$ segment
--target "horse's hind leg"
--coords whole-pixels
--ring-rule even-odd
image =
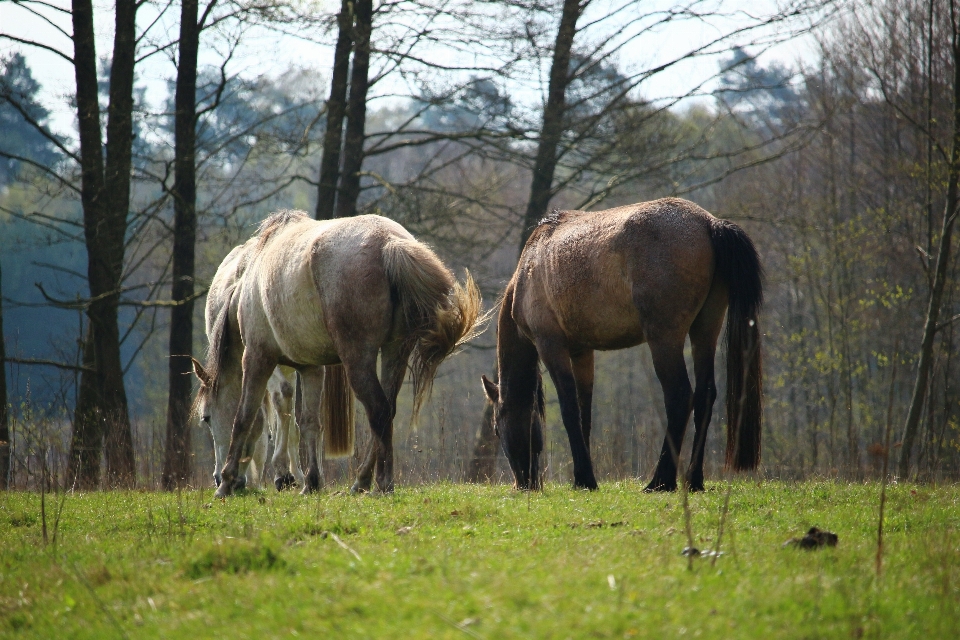
[[[692,392],[683,356],[684,340],[682,336],[679,340],[651,340],[650,344],[655,370],[663,390],[667,419],[667,430],[658,463],[652,480],[645,491],[672,491],[676,489],[677,467],[684,434],[691,410]]]
[[[371,457],[375,456],[377,475],[376,479],[378,488],[383,493],[393,492],[393,467],[392,424],[393,412],[387,396],[376,375],[376,351],[351,356],[341,356],[351,388],[356,396],[364,406],[374,438],[371,444]],[[363,478],[359,477],[354,487],[362,486]]]
[[[357,477],[350,490],[353,494],[370,492],[373,480],[373,475],[378,457],[377,440],[374,436],[370,441],[363,460],[358,468]]]
[[[581,427],[588,454],[590,449],[590,441],[592,426],[592,399],[594,384],[594,350],[589,350],[576,355],[571,358],[580,409],[581,421]]]
[[[696,383],[693,402],[695,432],[690,464],[687,475],[688,485],[691,491],[702,491],[704,487],[703,464],[707,434],[717,393],[715,381],[715,352],[726,306],[726,291],[713,290],[710,294],[700,313],[691,328],[690,334]]]
[[[408,360],[413,347],[401,340],[396,340],[384,346],[381,351],[381,361],[380,382],[390,406],[391,424],[396,415],[396,401],[406,373]],[[379,456],[379,452],[376,437],[371,442],[366,456],[358,471],[357,479],[351,489],[353,493],[365,492],[370,490],[374,470]]]
[[[541,358],[545,364],[557,390],[563,423],[570,443],[574,466],[574,484],[576,488],[596,489],[597,485],[584,431],[581,424],[581,407],[578,401],[577,386],[569,350],[553,341],[542,340],[537,342],[537,348]]]

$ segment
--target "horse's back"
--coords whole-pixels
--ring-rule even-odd
[[[570,345],[595,349],[615,349],[636,345],[665,332],[686,332],[706,298],[712,284],[714,261],[709,231],[714,217],[693,203],[678,199],[665,199],[596,212],[563,212],[551,215],[538,226],[524,250],[514,283],[514,312],[522,328],[535,335],[562,334]]]
[[[232,249],[220,264],[212,280],[206,297],[205,314],[205,324],[206,332],[209,336],[217,316],[224,305],[228,303],[234,287],[238,280],[243,274],[249,261],[249,253],[254,244],[254,240],[248,240],[247,242]]]
[[[389,286],[383,269],[382,250],[391,238],[413,238],[402,226],[383,217],[368,215],[321,221],[305,218],[294,219],[268,232],[245,276],[243,322],[274,345],[281,355],[292,362],[320,365],[339,363],[339,356],[329,325],[335,321],[359,327],[376,324],[378,318],[389,325],[392,310]]]

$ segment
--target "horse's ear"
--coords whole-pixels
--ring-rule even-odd
[[[489,400],[495,404],[499,401],[499,386],[491,381],[484,375],[482,373],[481,377],[485,392]]]
[[[210,384],[210,377],[199,361],[192,357],[191,358],[194,372],[197,377],[200,381],[202,385],[207,386]]]

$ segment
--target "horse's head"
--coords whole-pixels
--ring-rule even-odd
[[[215,457],[214,483],[219,487],[221,479],[220,470],[225,461],[232,431],[233,413],[226,409],[232,404],[223,397],[228,390],[216,387],[211,376],[198,360],[191,358],[193,365],[194,372],[200,382],[200,388],[194,403],[193,413],[199,418],[201,425],[209,428],[213,441]]]
[[[544,401],[542,382],[538,373],[534,392],[529,394],[523,393],[514,398],[512,394],[504,394],[499,385],[482,376],[483,385],[487,396],[493,405],[493,424],[505,455],[515,476],[515,488],[522,490],[540,490],[541,484],[539,457],[543,447]]]

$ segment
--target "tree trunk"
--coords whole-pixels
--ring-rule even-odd
[[[521,232],[519,248],[520,253],[536,223],[546,214],[549,202],[553,195],[552,188],[557,161],[557,151],[563,131],[566,107],[565,93],[570,81],[570,64],[572,45],[577,29],[576,25],[582,10],[579,0],[564,0],[561,19],[556,38],[550,74],[547,101],[545,106],[539,144],[532,177],[530,194]]]
[[[369,83],[368,75],[370,54],[370,41],[372,30],[372,0],[355,0],[355,25],[353,67],[351,74],[346,131],[343,154],[343,171],[336,207],[336,217],[346,217],[355,215],[357,202],[360,192],[360,175],[364,154],[364,144],[366,105],[366,99]]]
[[[7,490],[9,485],[10,441],[8,414],[8,404],[6,378],[6,362],[3,323],[2,296],[2,265],[0,265],[0,490]]]
[[[169,385],[166,438],[161,486],[170,491],[187,483],[191,472],[191,429],[189,424],[192,388],[193,317],[194,307],[195,246],[197,225],[196,200],[195,144],[197,67],[200,29],[198,22],[198,0],[182,0],[175,105],[175,155],[174,162],[175,180],[172,192],[174,208],[172,300],[181,303],[171,309],[169,352]]]
[[[327,103],[327,115],[319,179],[318,198],[316,208],[316,219],[331,219],[334,215],[336,202],[337,184],[339,179],[343,126],[346,104],[350,56],[353,43],[352,39],[353,23],[353,1],[343,0],[338,18],[338,37],[335,49],[330,94]]]
[[[136,478],[128,409],[123,380],[118,319],[119,288],[121,283],[127,215],[130,195],[133,93],[136,32],[136,0],[117,0],[114,47],[111,67],[105,168],[101,140],[92,1],[73,0],[74,59],[82,176],[81,196],[84,212],[84,229],[88,260],[88,283],[92,300],[87,312],[90,323],[90,337],[85,346],[84,361],[95,361],[95,372],[82,372],[75,419],[74,448],[71,457],[78,481],[85,486],[96,485],[96,479],[85,476],[94,457],[99,465],[99,451],[84,450],[89,446],[104,444],[109,485],[130,486]]]
[[[905,425],[898,474],[901,479],[909,478],[912,450],[917,433],[928,386],[928,380],[934,360],[934,344],[942,299],[948,274],[953,228],[960,210],[960,42],[955,5],[951,0],[952,49],[954,76],[953,94],[954,122],[948,178],[948,188],[933,285],[931,291],[921,345],[916,381]]]
[[[100,399],[97,384],[95,350],[92,324],[88,324],[87,330],[82,349],[85,370],[81,373],[74,414],[74,425],[72,437],[67,480],[69,487],[81,490],[93,490],[99,486],[104,433],[99,415]]]
[[[539,142],[532,178],[530,195],[521,230],[518,255],[522,253],[527,240],[535,225],[546,213],[549,202],[553,195],[552,189],[557,161],[557,151],[564,128],[566,106],[565,93],[570,81],[570,63],[572,46],[577,30],[576,25],[583,8],[578,0],[564,0],[563,9],[555,43],[547,96]],[[492,424],[487,428],[485,410],[470,466],[471,480],[475,469],[488,471],[491,477],[494,471],[497,447],[496,438]]]

